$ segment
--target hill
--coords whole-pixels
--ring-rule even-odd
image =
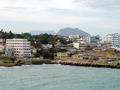
[[[88,33],[84,31],[79,29],[80,28],[63,28],[65,29],[60,29],[58,33],[56,34],[62,36],[66,36],[78,34],[81,36],[87,36],[91,34],[88,34]]]

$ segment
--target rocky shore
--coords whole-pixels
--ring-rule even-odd
[[[66,65],[79,66],[92,67],[97,67],[110,68],[120,68],[120,64],[119,63],[107,64],[109,63],[104,63],[90,62],[69,62],[65,61],[51,60],[41,60],[39,61],[34,61],[31,63],[35,65],[46,64],[57,64]]]
[[[4,62],[0,63],[0,66],[12,67],[13,66],[20,66],[25,63],[22,63],[19,61],[15,62]]]
[[[57,64],[66,65],[79,66],[92,67],[99,67],[112,68],[120,68],[120,64],[104,64],[100,63],[86,62],[73,62],[59,61],[51,61],[51,64]]]

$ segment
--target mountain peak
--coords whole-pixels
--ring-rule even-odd
[[[56,34],[62,36],[66,36],[78,34],[81,36],[88,36],[89,34],[88,33],[84,31],[79,29],[80,28],[72,28],[68,27],[66,28],[58,30],[60,31]]]

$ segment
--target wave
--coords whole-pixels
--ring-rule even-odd
[[[6,68],[8,67],[0,66],[0,69]]]

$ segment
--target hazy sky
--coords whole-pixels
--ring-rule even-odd
[[[14,32],[28,32],[34,30],[52,30],[57,31],[62,28],[69,27],[73,27],[73,28],[77,27],[91,34],[105,34],[109,33],[118,32],[120,33],[120,0],[0,0],[0,28],[2,28],[6,30],[6,31],[11,30]]]

